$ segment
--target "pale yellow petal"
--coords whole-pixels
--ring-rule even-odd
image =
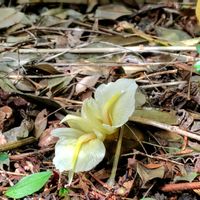
[[[86,140],[82,140],[80,143],[80,139],[72,139],[64,140],[60,139],[57,143],[55,147],[55,156],[53,160],[53,162],[55,166],[60,172],[67,171],[71,171],[71,175],[73,172],[77,172],[88,171],[95,167],[95,166],[101,162],[105,155],[105,147],[102,141],[98,139],[93,139],[89,135],[88,139],[86,135]],[[87,134],[90,135],[92,134]]]
[[[131,115],[132,115],[135,110],[135,95],[137,87],[135,84],[133,84],[129,86],[126,91],[118,100],[115,104],[114,108],[112,110],[112,126],[116,127],[120,127],[126,123]]]
[[[135,109],[135,95],[137,87],[137,85],[134,80],[128,79],[120,79],[115,82],[108,83],[107,85],[103,84],[99,86],[95,92],[95,99],[101,108],[104,112],[104,114],[107,110],[107,115],[110,121],[106,120],[105,119],[106,124],[112,126],[116,128],[121,126],[128,121],[128,119],[133,113]]]
[[[55,147],[55,156],[53,160],[53,164],[55,165],[56,169],[57,169],[61,172],[65,171],[72,170],[73,166],[73,158],[74,150],[77,140],[78,139],[60,139],[57,143]]]
[[[84,133],[76,129],[70,128],[57,128],[51,131],[51,133],[52,135],[60,138],[77,138],[81,136],[83,133],[84,135]]]
[[[88,120],[88,123],[90,127],[91,127],[93,131],[100,140],[104,140],[106,134],[112,134],[113,132],[113,130],[109,129],[104,127],[103,123],[103,116],[101,116],[101,111],[99,107],[94,99],[91,98],[86,100],[83,103],[81,115],[83,118]]]
[[[92,132],[92,127],[90,126],[90,122],[86,119],[85,118],[73,115],[69,115],[71,114],[67,115],[64,119],[65,119],[65,123],[66,121],[70,127],[86,133],[88,133]]]
[[[102,141],[98,139],[95,139],[88,142],[89,143],[84,143],[82,146],[78,156],[78,158],[75,169],[75,172],[88,171],[92,169],[102,161],[105,155],[105,147]]]
[[[91,120],[95,120],[93,119],[101,121],[102,118],[101,113],[101,112],[100,108],[97,103],[93,98],[89,98],[89,99],[84,100],[82,107],[81,114],[81,116],[85,118]]]

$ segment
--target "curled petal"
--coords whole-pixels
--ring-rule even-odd
[[[96,101],[92,98],[88,99],[83,102],[82,111],[81,110],[82,117],[83,117],[88,120],[88,124],[89,124],[93,131],[97,136],[100,140],[104,140],[106,134],[111,134],[115,132],[116,130],[116,128],[109,126],[111,127],[105,127],[103,123],[103,117],[101,108],[97,105]]]
[[[100,121],[102,120],[101,111],[101,110],[97,103],[93,98],[89,98],[89,99],[84,100],[82,107],[81,114],[81,116],[88,119],[89,120],[93,121],[94,119]]]
[[[91,133],[92,131],[92,127],[90,125],[89,121],[86,119],[85,118],[73,115],[69,115],[71,114],[67,115],[61,122],[67,122],[69,126],[73,128],[83,132],[86,133]]]
[[[107,112],[107,116],[110,120],[105,121],[107,125],[113,126],[116,128],[121,126],[127,122],[129,117],[132,115],[135,109],[135,95],[137,87],[137,85],[134,80],[128,79],[120,79],[115,82],[108,83],[107,85],[103,84],[99,86],[95,92],[95,98],[97,102],[104,112],[104,113]]]

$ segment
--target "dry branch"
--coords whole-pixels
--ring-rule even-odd
[[[183,136],[190,137],[188,138],[197,139],[195,140],[200,141],[200,135],[197,135],[187,131],[183,130],[176,126],[172,126],[167,124],[162,123],[152,120],[140,117],[138,117],[134,116],[129,119],[132,121],[133,121],[144,124],[154,126],[171,132],[174,132]]]
[[[19,49],[19,51],[18,52],[23,54],[34,53],[40,53],[38,54],[47,53],[110,53],[123,52],[121,53],[128,52],[147,52],[166,51],[172,52],[181,51],[196,51],[196,47],[194,46],[166,46],[168,47],[162,46],[152,46],[154,47],[148,46],[135,46],[131,47],[114,47],[96,48],[76,48],[74,49],[70,48],[66,48],[48,49],[38,49],[34,48],[26,49]]]

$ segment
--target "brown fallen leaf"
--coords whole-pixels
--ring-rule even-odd
[[[100,77],[100,75],[93,75],[91,76],[87,76],[80,80],[77,84],[75,90],[77,95],[82,92],[86,91],[87,88],[91,88],[91,87],[95,86],[95,85]]]
[[[39,138],[45,129],[47,125],[47,111],[48,110],[44,109],[39,113],[38,114],[36,117],[35,122],[34,136],[37,138]]]
[[[8,106],[4,106],[0,108],[0,130],[3,130],[4,126],[4,122],[12,116],[12,112],[13,112],[11,108]]]
[[[7,141],[4,135],[0,132],[0,145],[3,145],[7,143]]]
[[[54,144],[58,141],[58,137],[54,137],[51,133],[51,131],[55,128],[51,127],[49,128],[44,131],[43,132],[40,137],[39,140],[38,146],[42,148],[44,148],[49,147],[49,146]]]

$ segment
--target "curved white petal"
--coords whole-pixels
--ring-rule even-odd
[[[105,136],[105,134],[111,134],[113,133],[113,129],[111,128],[109,129],[104,127],[103,124],[103,118],[100,107],[98,105],[94,99],[92,98],[85,100],[83,103],[81,114],[82,117],[88,120],[88,124],[90,124],[89,126],[91,127],[93,131],[100,140],[104,140]]]
[[[79,153],[78,158],[74,172],[88,171],[90,170],[100,163],[103,159],[105,155],[105,147],[102,141],[98,139],[94,139],[92,140],[91,140],[87,143],[85,143],[83,144]]]
[[[71,170],[75,172],[89,171],[102,161],[105,155],[105,147],[102,141],[98,139],[93,139],[86,143],[83,143],[78,154],[78,156],[76,162],[75,168],[73,170],[75,148],[78,140],[76,139],[70,139],[66,140],[59,140],[56,145],[55,148],[55,156],[53,160],[53,162],[55,166],[60,172],[67,171],[71,171]]]
[[[109,104],[107,103],[110,102],[110,104],[108,108],[106,108],[108,114],[107,114],[110,119],[110,123],[107,123],[107,121],[105,121],[107,125],[113,126],[116,128],[121,126],[129,120],[127,119],[131,116],[135,109],[135,95],[137,87],[137,85],[134,80],[128,79],[120,79],[115,82],[108,83],[107,85],[103,84],[99,86],[95,92],[95,99],[101,108],[102,110],[106,107],[104,106]]]
[[[129,118],[133,113],[135,110],[135,95],[137,87],[138,86],[132,85],[130,85],[127,89],[125,93],[119,98],[115,105],[111,115],[112,117],[112,126],[116,127],[120,127],[127,122]]]
[[[100,108],[96,101],[92,98],[90,98],[85,100],[84,101],[82,106],[81,115],[81,116],[85,118],[91,120],[95,120],[93,119],[100,121],[102,119],[101,112]]]
[[[65,171],[72,170],[73,166],[73,162],[72,164],[73,158],[74,150],[77,140],[78,139],[60,139],[57,143],[55,147],[55,156],[53,160],[53,164],[55,165],[56,169],[57,169],[61,172]]]
[[[76,129],[70,128],[57,128],[51,131],[51,133],[52,135],[60,138],[77,138],[84,134],[84,133]]]

